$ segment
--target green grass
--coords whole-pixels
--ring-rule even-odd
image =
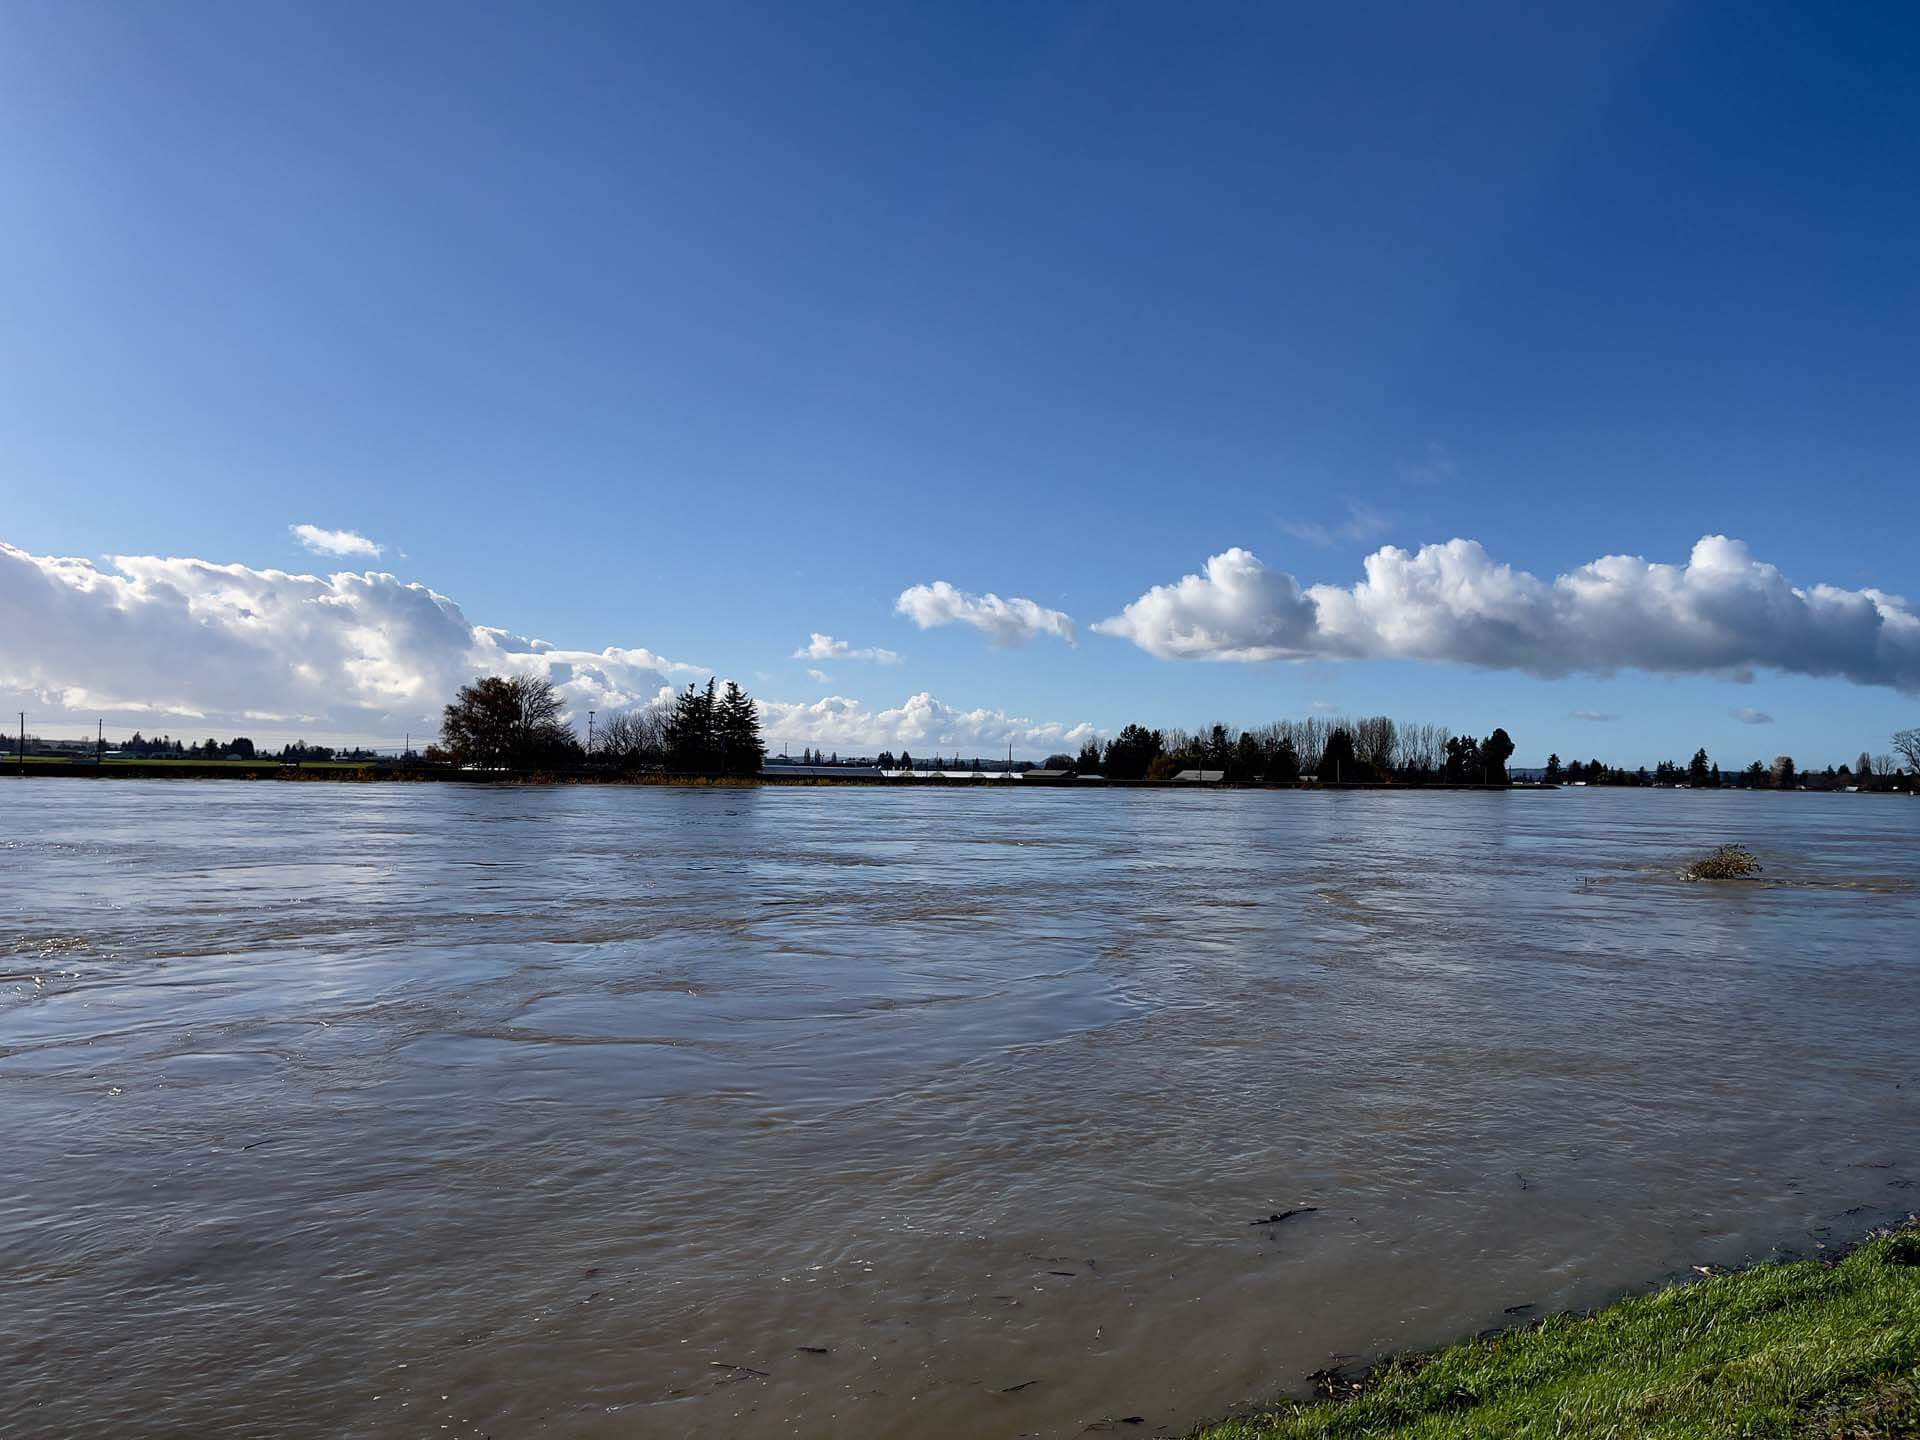
[[[1920,1436],[1920,1232],[1911,1230],[1870,1242],[1839,1261],[1767,1264],[1625,1300],[1585,1317],[1563,1316],[1426,1355],[1388,1362],[1363,1379],[1354,1398],[1298,1404],[1201,1430],[1199,1440],[1466,1440],[1470,1437],[1551,1437],[1555,1440],[1625,1440],[1629,1437],[1873,1440]]]

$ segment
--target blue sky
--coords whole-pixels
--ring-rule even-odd
[[[1889,684],[1719,669],[1556,678],[1418,659],[1171,661],[1091,626],[1235,546],[1307,584],[1355,585],[1370,551],[1464,538],[1545,581],[1610,553],[1681,565],[1702,535],[1732,535],[1794,582],[1917,597],[1920,161],[1920,18],[1897,7],[1128,7],[1110,6],[7,4],[0,5],[0,469],[8,488],[0,538],[35,556],[176,556],[294,572],[376,567],[454,598],[467,619],[584,652],[619,645],[741,677],[760,695],[798,704],[832,693],[877,710],[916,694],[1070,725],[1253,723],[1328,706],[1514,732],[1524,761],[1563,756],[1847,759],[1920,719],[1920,699]],[[903,589],[939,580],[1071,614],[1078,638],[999,646],[964,624],[921,630],[894,608]],[[29,710],[108,703],[7,627],[0,653]],[[377,559],[316,560],[288,532],[297,522],[360,532],[386,547]],[[811,631],[900,653],[898,665],[794,660]]]

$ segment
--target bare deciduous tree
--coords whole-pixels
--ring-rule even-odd
[[[602,726],[596,742],[596,755],[606,762],[630,768],[663,763],[666,750],[666,715],[661,709],[650,706],[612,714]]]
[[[1920,773],[1920,728],[1909,728],[1901,731],[1892,736],[1891,742],[1895,750],[1904,757],[1909,772]]]

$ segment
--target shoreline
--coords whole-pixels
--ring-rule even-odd
[[[1064,778],[1018,779],[930,774],[919,777],[800,775],[711,776],[597,771],[457,771],[436,767],[320,762],[286,766],[276,762],[110,761],[103,763],[32,759],[23,769],[17,761],[0,762],[0,781],[20,779],[214,781],[365,784],[446,784],[532,786],[566,785],[703,788],[863,788],[992,790],[1151,791],[1361,792],[1403,794],[1559,791],[1565,789],[1620,791],[1694,788],[1632,785],[1585,786],[1539,780],[1516,780],[1503,783],[1435,783],[1284,781],[1204,781]],[[1898,789],[1855,790],[1721,786],[1719,793],[1846,795],[1914,798],[1920,790]]]
[[[1063,789],[1083,791],[1138,790],[1390,791],[1394,792],[1552,790],[1562,787],[1542,782],[1400,784],[1391,782],[1100,780],[1071,778],[1011,779],[996,775],[958,777],[932,774],[919,777],[801,775],[705,776],[684,774],[589,771],[462,771],[433,767],[320,762],[286,766],[273,762],[113,761],[101,762],[30,761],[24,771],[16,762],[0,765],[0,778],[96,780],[150,779],[360,783],[453,783],[457,784],[667,786],[701,788],[791,787],[1021,789]]]
[[[1891,1440],[1920,1433],[1920,1215],[1910,1214],[1820,1258],[1766,1258],[1735,1269],[1696,1265],[1697,1278],[1674,1277],[1590,1311],[1556,1313],[1430,1350],[1385,1355],[1355,1371],[1334,1365],[1305,1377],[1316,1398],[1284,1399],[1193,1429],[1188,1440],[1317,1440],[1360,1436],[1433,1440],[1500,1434],[1550,1434],[1562,1440],[1598,1440],[1632,1433],[1728,1439],[1777,1434],[1851,1440]]]

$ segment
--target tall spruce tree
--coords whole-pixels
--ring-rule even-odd
[[[691,684],[677,697],[667,724],[667,769],[681,773],[696,774],[713,774],[715,762],[714,727],[716,703],[716,681],[710,678],[703,690]]]
[[[756,706],[748,694],[736,683],[730,681],[719,701],[715,719],[715,731],[723,773],[739,776],[758,774],[764,761],[765,751]]]

